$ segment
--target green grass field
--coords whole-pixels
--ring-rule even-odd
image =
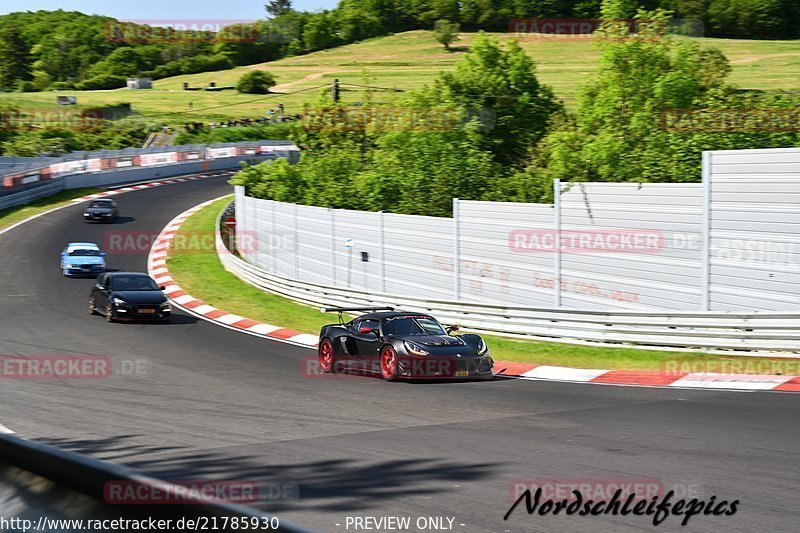
[[[72,203],[73,199],[98,192],[104,189],[99,188],[81,188],[71,190],[63,191],[41,199],[32,202],[23,206],[12,207],[4,210],[0,210],[0,230],[27,218],[44,212],[53,208]]]
[[[242,116],[257,117],[278,103],[283,103],[289,112],[299,112],[303,103],[316,100],[315,86],[328,85],[337,77],[343,83],[361,84],[362,67],[373,77],[371,85],[407,90],[417,89],[431,82],[440,71],[450,70],[472,44],[475,34],[466,32],[454,46],[456,51],[448,52],[433,39],[431,32],[418,30],[370,40],[337,48],[262,64],[239,67],[230,70],[173,77],[155,81],[153,90],[65,91],[61,94],[77,95],[79,105],[86,106],[130,102],[135,110],[145,116],[165,119],[172,124],[180,124],[188,120],[208,121]],[[731,61],[733,69],[731,81],[741,88],[774,91],[800,91],[800,41],[773,41],[700,39],[704,45],[719,48]],[[596,67],[599,54],[596,44],[589,38],[526,38],[520,43],[536,62],[540,79],[553,88],[557,96],[565,100],[568,106],[573,105],[579,86]],[[274,74],[278,82],[273,95],[242,95],[233,91],[211,92],[182,90],[182,83],[187,82],[192,86],[205,86],[213,80],[219,85],[233,85],[243,73],[255,69],[264,69]],[[0,101],[10,101],[23,108],[56,107],[54,92],[39,93],[8,93],[0,95]],[[342,93],[343,103],[353,104],[363,98],[359,90],[345,86]],[[389,103],[401,97],[401,93],[375,91],[373,97],[376,102]],[[506,41],[512,38],[509,33],[496,33],[499,40]],[[189,102],[193,103],[193,110],[189,112]]]
[[[244,282],[224,269],[212,247],[206,250],[181,249],[170,252],[167,261],[170,274],[178,285],[189,294],[213,306],[244,317],[316,335],[321,326],[336,321],[335,315],[320,313],[317,308],[306,306],[266,292]],[[493,356],[498,361],[522,362],[584,368],[652,370],[672,369],[668,362],[676,361],[682,364],[709,364],[721,369],[727,364],[755,361],[755,358],[731,357],[698,353],[646,350],[633,348],[577,345],[563,343],[532,341],[484,335]],[[230,201],[229,197],[211,204],[190,217],[182,225],[176,238],[214,232],[214,224],[219,213]],[[780,363],[780,361],[758,358],[764,361]]]

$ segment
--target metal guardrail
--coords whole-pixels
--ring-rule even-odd
[[[19,491],[20,478],[26,477],[25,484],[30,484],[30,477],[45,478],[48,490],[69,491],[88,497],[91,504],[87,510],[85,505],[83,510],[91,513],[106,514],[113,510],[113,516],[171,518],[228,517],[270,519],[271,515],[246,507],[199,496],[178,504],[138,505],[112,505],[104,502],[106,483],[129,483],[146,488],[154,493],[172,489],[173,493],[179,493],[181,488],[145,475],[131,469],[37,442],[10,435],[0,434],[0,467],[0,485],[12,485],[4,490],[4,508],[24,511],[28,517],[35,515],[41,516],[58,507],[58,502],[47,497],[37,498],[36,508],[31,508],[32,495],[26,492],[22,501],[13,506],[14,492]],[[278,531],[301,533],[310,531],[279,519]]]
[[[221,240],[218,221],[216,231],[219,256],[224,267],[245,281],[265,291],[316,307],[331,306],[389,306],[414,312],[431,313],[445,323],[456,323],[476,331],[553,340],[562,339],[660,347],[734,350],[743,351],[737,355],[755,355],[755,351],[800,352],[800,313],[768,312],[753,312],[599,311],[519,306],[430,299],[341,288],[305,282],[273,275],[228,252]]]
[[[0,177],[11,174],[47,168],[51,164],[84,160],[126,157],[133,157],[138,155],[171,152],[194,152],[209,148],[213,149],[234,147],[251,148],[256,147],[266,142],[277,145],[293,146],[292,141],[280,140],[261,140],[257,141],[247,141],[201,144],[166,146],[156,146],[145,148],[127,148],[118,150],[76,151],[57,157],[37,158],[20,158],[18,165],[4,165],[0,170]]]

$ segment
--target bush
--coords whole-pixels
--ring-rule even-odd
[[[240,93],[255,94],[268,94],[270,88],[274,86],[276,83],[274,76],[268,72],[262,71],[251,71],[242,76],[237,83],[236,88]]]
[[[143,76],[150,77],[157,79],[179,75],[231,69],[236,65],[226,56],[222,54],[217,54],[213,55],[199,55],[174,61],[161,65],[150,71],[141,72]]]
[[[75,84],[71,82],[58,81],[51,84],[50,88],[54,90],[70,90],[75,89]]]
[[[31,81],[20,81],[18,84],[18,90],[21,92],[38,92],[39,88]]]
[[[124,87],[126,86],[126,77],[106,74],[93,77],[79,83],[75,87],[79,90],[91,90],[114,89]]]

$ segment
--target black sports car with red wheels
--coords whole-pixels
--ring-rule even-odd
[[[477,334],[452,335],[457,326],[445,328],[434,317],[424,314],[395,311],[391,308],[324,308],[323,312],[332,311],[339,313],[341,323],[322,326],[318,348],[319,364],[323,372],[353,371],[380,374],[385,380],[435,378],[478,378],[491,376],[494,363],[484,340]],[[341,313],[351,311],[372,311],[346,323],[341,318]]]

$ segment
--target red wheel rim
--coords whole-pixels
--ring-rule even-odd
[[[328,340],[324,340],[320,346],[319,353],[319,363],[323,370],[327,371],[332,367],[333,363],[333,348],[332,343]]]
[[[397,358],[395,353],[392,348],[388,348],[383,351],[381,359],[381,371],[384,377],[389,378],[393,377],[396,372],[397,362]]]

